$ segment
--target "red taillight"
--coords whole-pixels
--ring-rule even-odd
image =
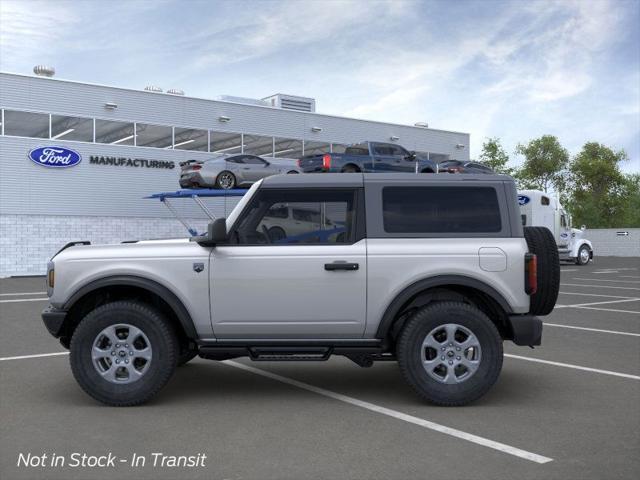
[[[195,165],[190,168],[193,170],[200,170],[202,167],[202,165]]]
[[[537,291],[537,257],[535,254],[527,253],[525,256],[525,292],[529,295],[534,295]]]
[[[331,167],[331,155],[329,154],[324,154],[322,158],[322,162],[323,162],[322,166],[324,170],[329,170]]]

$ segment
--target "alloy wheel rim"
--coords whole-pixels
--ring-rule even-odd
[[[224,173],[225,174],[221,174],[219,181],[220,186],[224,189],[230,189],[233,185],[233,178],[230,174]]]
[[[583,248],[580,252],[581,261],[584,263],[585,263],[588,261],[589,257],[589,253],[587,249],[585,248]]]
[[[470,329],[458,324],[448,323],[439,326],[430,331],[423,341],[421,351],[421,362],[424,369],[429,376],[440,383],[449,384],[458,384],[469,380],[478,370],[481,360],[481,349],[480,342]]]
[[[128,384],[139,380],[148,372],[152,359],[153,354],[151,344],[145,333],[140,328],[125,323],[112,325],[102,330],[96,337],[92,345],[91,354],[93,366],[103,379],[111,383],[120,384]]]

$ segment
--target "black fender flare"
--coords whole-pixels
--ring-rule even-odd
[[[384,339],[390,330],[396,317],[400,312],[402,307],[413,297],[425,290],[436,287],[453,286],[469,287],[477,290],[489,296],[508,314],[512,313],[511,307],[502,295],[492,287],[479,280],[461,275],[441,275],[422,279],[408,286],[398,294],[388,306],[380,321],[376,334],[376,338]]]
[[[84,285],[75,291],[65,303],[63,308],[68,311],[82,298],[94,291],[105,287],[114,286],[127,286],[141,288],[159,296],[164,301],[165,301],[175,314],[180,324],[188,338],[193,339],[197,339],[197,333],[192,320],[191,316],[181,300],[168,288],[153,280],[142,277],[131,275],[114,275],[94,280]]]

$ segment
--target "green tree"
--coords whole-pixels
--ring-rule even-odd
[[[570,201],[567,205],[572,213],[576,224],[585,224],[596,228],[619,227],[628,221],[632,222],[637,213],[632,211],[634,195],[638,196],[638,176],[626,176],[620,171],[619,163],[627,159],[627,155],[623,150],[615,151],[608,147],[596,142],[588,142],[583,146],[581,151],[573,158],[569,167]]]
[[[482,147],[482,152],[479,157],[480,162],[491,168],[497,173],[513,175],[514,169],[506,166],[510,160],[508,155],[502,146],[499,138],[495,137],[487,138]]]
[[[626,228],[640,228],[640,173],[631,174],[625,175],[625,182],[623,194],[623,211],[618,226]]]
[[[521,168],[514,174],[521,187],[542,190],[546,192],[552,187],[557,192],[562,192],[566,185],[566,171],[569,161],[569,152],[563,148],[556,137],[551,135],[544,135],[539,138],[531,140],[526,144],[517,144],[516,153],[524,156],[525,160]]]

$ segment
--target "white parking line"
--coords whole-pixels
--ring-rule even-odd
[[[623,278],[636,278],[636,279],[640,278],[640,276],[634,275],[622,275],[618,277]]]
[[[557,362],[522,356],[510,354],[505,353],[504,356],[510,358],[518,359],[532,362],[545,364],[590,372],[603,374],[620,377],[627,378],[635,380],[640,380],[640,376],[617,372],[597,369],[571,364]]]
[[[585,306],[579,306],[573,308],[584,309],[602,311],[610,312],[623,313],[640,315],[640,311],[625,310],[615,309],[611,309],[595,307]]]
[[[36,298],[34,299],[16,299],[4,300],[0,300],[0,303],[11,303],[26,302],[43,301],[47,301],[50,299],[48,298]]]
[[[67,351],[63,352],[60,352],[40,354],[28,355],[21,356],[5,357],[0,358],[0,361],[19,360],[24,359],[28,359],[45,357],[58,356],[67,355],[70,353]]]
[[[540,464],[551,462],[552,458],[546,457],[508,445],[452,428],[381,406],[309,384],[230,360],[226,360],[221,363],[237,368],[283,383],[293,386],[336,400],[416,425],[480,445]]]
[[[614,334],[640,337],[640,333],[636,333],[616,331],[599,329],[584,327],[556,324],[552,323],[544,322],[544,326],[572,329],[582,330],[592,332]]]
[[[30,292],[10,293],[0,293],[0,296],[20,296],[37,295],[46,294],[46,292],[42,291],[44,292]]]
[[[622,287],[618,286],[602,285],[596,285],[578,284],[566,283],[562,283],[559,285],[568,286],[586,287],[603,288],[617,289],[632,290],[640,290],[640,288],[636,287]]]
[[[627,299],[636,298],[634,297],[621,296],[613,295],[598,294],[588,293],[568,292],[564,292],[560,291],[559,294],[573,295],[580,296],[586,296],[601,297],[614,298]]]
[[[596,281],[602,282],[623,283],[633,283],[635,284],[640,283],[640,281],[634,280],[613,280],[603,279],[599,279]],[[585,280],[589,281],[594,279],[576,277],[572,277],[572,280]]]
[[[567,305],[556,305],[556,308],[563,308],[580,307],[598,305],[604,304],[619,303],[627,302],[640,301],[640,298],[630,298],[628,299],[622,299],[606,301],[587,303]]]
[[[569,272],[578,271],[581,269],[561,269],[561,272]]]

